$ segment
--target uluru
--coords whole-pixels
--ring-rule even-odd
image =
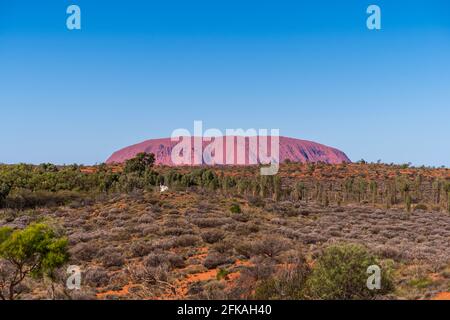
[[[350,163],[351,161],[344,152],[332,147],[310,141],[280,136],[279,139],[279,163],[289,162],[309,163],[322,162],[331,164]],[[162,165],[173,166],[171,155],[172,151],[179,141],[172,141],[171,138],[163,138],[159,139],[151,139],[126,147],[115,152],[106,160],[106,164],[120,164],[142,152],[155,154],[155,164]],[[245,164],[249,163],[249,155],[251,152],[249,137],[245,137],[245,149],[246,157]],[[195,139],[201,139],[201,144],[203,149],[211,143],[211,141],[205,141],[200,137],[191,137],[193,144]],[[224,142],[231,138],[235,140],[235,147],[237,151],[237,137],[233,136],[224,137]],[[237,161],[237,156],[232,163],[226,162],[226,164],[243,164]],[[270,137],[268,137],[268,149],[271,150],[270,145]],[[224,154],[226,154],[225,148],[226,143],[224,143]]]

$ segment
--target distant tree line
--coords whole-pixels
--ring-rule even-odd
[[[305,164],[307,177],[300,179],[290,177],[290,173],[295,173],[296,164],[285,164],[288,175],[282,179],[281,175],[269,176],[262,176],[255,174],[245,174],[246,167],[240,171],[226,170],[220,167],[170,168],[155,170],[154,166],[155,158],[153,154],[141,153],[124,163],[123,170],[116,172],[112,166],[101,164],[91,172],[84,172],[81,166],[74,165],[64,166],[56,166],[52,164],[42,164],[37,166],[24,164],[14,165],[0,165],[0,207],[23,208],[51,204],[60,205],[76,199],[85,199],[93,195],[113,193],[131,192],[137,190],[153,190],[161,184],[168,186],[173,191],[198,189],[207,192],[219,192],[225,195],[232,195],[250,197],[257,200],[270,199],[277,201],[315,202],[324,206],[357,203],[368,204],[389,208],[393,206],[402,206],[409,211],[416,208],[425,210],[443,208],[450,212],[450,182],[443,178],[424,179],[421,174],[417,174],[414,179],[400,173],[401,165],[393,177],[387,175],[383,178],[370,178],[362,176],[352,176],[340,177],[337,171],[329,177],[316,178],[315,174],[327,164]],[[360,164],[371,167],[376,171],[379,164]]]

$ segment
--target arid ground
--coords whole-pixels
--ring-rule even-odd
[[[65,268],[60,269],[51,294],[48,281],[28,278],[19,287],[21,299],[49,299],[53,294],[56,299],[212,299],[295,298],[278,290],[276,296],[263,290],[269,279],[283,279],[280,275],[296,268],[299,255],[312,270],[323,249],[336,244],[359,244],[379,259],[383,271],[389,269],[395,289],[373,297],[380,299],[449,299],[450,283],[450,217],[445,189],[450,177],[450,170],[376,164],[311,165],[293,164],[282,165],[279,186],[275,183],[265,192],[239,181],[257,176],[257,168],[240,167],[211,169],[222,181],[231,177],[239,183],[229,187],[180,186],[175,178],[167,178],[168,191],[160,193],[158,187],[120,192],[101,193],[91,197],[73,199],[64,204],[37,206],[30,208],[5,208],[0,211],[0,225],[20,229],[36,221],[44,221],[69,239],[70,265],[78,265],[82,271],[81,290],[68,290],[65,286]],[[154,167],[161,176],[188,174],[193,168],[180,168]],[[83,174],[90,175],[98,169],[82,168]]]

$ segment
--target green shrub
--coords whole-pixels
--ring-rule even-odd
[[[153,165],[155,161],[155,155],[153,154],[142,153],[138,153],[135,157],[126,161],[125,164],[124,172],[127,173],[138,172],[136,173],[142,174],[148,169],[150,169]]]
[[[136,190],[139,190],[144,188],[144,181],[139,174],[140,173],[134,172],[130,172],[132,173],[124,173],[120,176],[119,181],[120,191],[128,193],[130,193]]]
[[[228,279],[228,276],[230,273],[231,272],[226,269],[224,268],[219,268],[218,272],[217,273],[216,278],[217,280]]]
[[[415,287],[419,289],[424,289],[432,285],[433,283],[433,281],[427,277],[423,277],[421,278],[417,278],[413,279],[408,282],[409,285]]]
[[[233,213],[238,214],[236,213],[240,213],[242,212],[240,207],[239,204],[235,204],[237,203],[233,204],[232,204],[230,208],[230,212]]]
[[[68,259],[67,247],[68,243],[67,238],[58,237],[52,229],[44,224],[33,224],[22,230],[14,230],[8,227],[0,227],[0,299],[6,300],[7,299],[14,300],[18,294],[15,289],[27,276],[40,277],[46,275],[51,277],[55,269],[63,265]]]
[[[2,206],[11,189],[11,187],[7,184],[3,182],[1,182],[0,185],[0,206]]]
[[[407,212],[410,212],[411,211],[412,199],[410,195],[408,194],[406,197],[405,204]]]
[[[370,275],[367,272],[367,268],[372,265],[380,265],[376,258],[363,247],[358,245],[348,244],[343,245],[334,245],[327,248],[317,260],[310,278],[308,280],[308,290],[310,297],[314,299],[337,300],[364,299],[370,299],[378,295],[389,293],[393,290],[393,283],[391,279],[389,270],[382,269],[381,280],[381,290],[369,290],[367,287],[367,280]]]

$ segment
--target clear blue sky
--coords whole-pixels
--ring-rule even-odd
[[[194,120],[202,120],[207,128],[279,128],[282,135],[311,140],[339,148],[355,161],[362,158],[373,161],[450,166],[450,2],[446,0],[408,1],[401,0],[283,1],[208,0],[126,1],[83,0],[0,1],[0,163],[29,162],[79,163],[88,164],[104,161],[114,150],[146,139],[169,136],[175,128],[192,128]],[[366,9],[369,4],[378,4],[382,11],[382,31],[369,31],[366,27]],[[80,5],[82,12],[82,31],[66,30],[66,7],[71,4]]]

